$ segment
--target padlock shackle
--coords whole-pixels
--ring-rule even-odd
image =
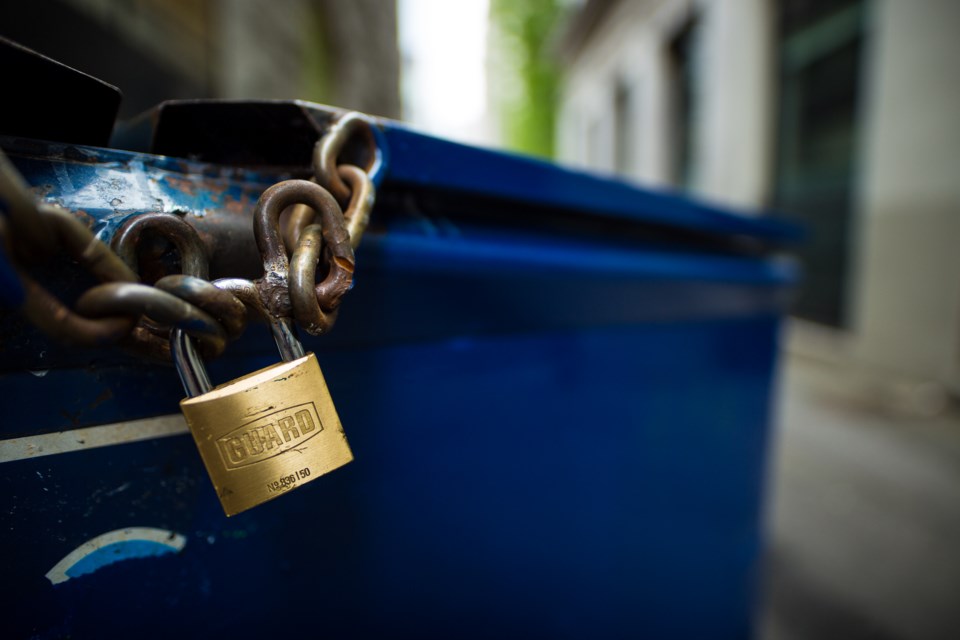
[[[172,328],[170,342],[172,360],[177,364],[176,369],[186,392],[189,397],[195,397],[210,391],[213,387],[201,358],[198,353],[193,340],[187,333],[178,328]]]
[[[213,387],[203,362],[197,350],[193,339],[181,329],[174,327],[170,336],[171,356],[185,391],[189,397],[195,397],[211,391]],[[268,323],[283,361],[288,362],[302,358],[306,355],[302,345],[295,332],[295,326],[291,318],[276,318],[268,315]]]
[[[291,318],[282,317],[278,318],[268,314],[268,319],[275,342],[280,352],[283,361],[291,361],[296,360],[305,356],[305,352],[302,345],[295,332],[295,326]]]

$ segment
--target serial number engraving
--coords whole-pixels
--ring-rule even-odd
[[[275,481],[265,484],[269,492],[279,492],[288,490],[294,486],[300,479],[308,478],[311,474],[310,468],[305,468],[290,474],[282,477]]]

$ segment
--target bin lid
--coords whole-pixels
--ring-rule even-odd
[[[798,226],[773,215],[719,207],[679,193],[642,187],[612,177],[597,175],[514,153],[472,146],[430,136],[393,120],[373,118],[384,163],[375,178],[382,190],[416,191],[444,198],[451,213],[459,203],[474,197],[488,203],[508,203],[513,209],[526,207],[636,223],[659,228],[717,237],[746,239],[774,245],[795,241],[802,235]],[[273,101],[191,100],[165,102],[131,123],[119,126],[112,145],[125,149],[222,164],[308,170],[314,144],[330,122],[344,110],[302,101]]]
[[[386,182],[500,199],[537,206],[580,212],[586,215],[610,217],[722,236],[741,236],[778,243],[795,241],[802,235],[798,226],[768,213],[741,211],[715,206],[684,194],[638,186],[613,177],[565,167],[539,159],[508,152],[474,147],[426,135],[394,122],[386,122],[383,132],[388,143],[390,161]]]

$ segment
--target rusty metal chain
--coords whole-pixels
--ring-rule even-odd
[[[135,258],[126,248],[133,243],[123,241],[151,224],[158,225],[180,250],[185,268],[205,277],[207,269],[201,243],[192,228],[176,216],[164,214],[150,214],[135,218],[124,227],[128,233],[119,234],[121,251],[117,253],[101,241],[77,218],[61,208],[46,203],[36,204],[22,178],[0,150],[0,193],[6,206],[11,234],[4,239],[8,252],[17,258],[14,268],[25,291],[21,312],[47,334],[65,343],[78,346],[101,346],[132,339],[134,343],[149,343],[150,326],[169,325],[181,326],[198,338],[206,351],[215,354],[222,352],[226,342],[226,333],[220,322],[202,309],[160,288],[139,284]],[[72,309],[67,307],[29,274],[23,265],[38,262],[37,254],[49,257],[63,253],[103,283],[84,291]],[[162,356],[162,350],[155,346],[147,352]]]
[[[73,312],[20,267],[14,266],[25,291],[25,299],[21,310],[27,318],[45,332],[69,344],[81,346],[100,346],[117,342],[133,329],[137,319],[126,314],[101,314],[91,317]],[[35,206],[33,215],[50,233],[45,241],[56,247],[103,282],[135,283],[137,275],[105,245],[101,242],[76,218],[62,209],[48,205]],[[15,255],[28,254],[35,248],[29,239],[21,240],[18,234],[16,246],[20,249]],[[11,217],[12,232],[18,230]]]
[[[35,264],[48,260],[57,252],[57,236],[51,233],[50,222],[43,216],[37,215],[37,206],[26,182],[9,160],[4,152],[0,149],[0,191],[9,228],[9,236],[18,238],[16,245],[10,248],[19,262],[31,264]]]
[[[357,136],[367,145],[371,159],[376,156],[376,143],[370,123],[358,113],[347,113],[334,122],[314,148],[314,180],[332,197],[323,197],[319,203],[297,201],[298,206],[292,208],[283,234],[288,246],[295,247],[290,261],[289,294],[295,319],[309,334],[318,335],[328,332],[335,322],[342,297],[351,287],[355,263],[353,251],[358,247],[375,201],[375,189],[368,170],[349,164],[338,164],[348,140]],[[322,264],[327,274],[321,282],[316,281],[318,268]],[[319,215],[319,225],[312,222]],[[340,205],[346,206],[341,214]]]
[[[99,346],[120,342],[142,354],[169,361],[171,328],[179,328],[198,340],[204,357],[214,357],[243,332],[250,316],[271,320],[293,317],[309,333],[317,335],[331,330],[342,296],[351,288],[355,263],[353,250],[358,246],[374,202],[375,190],[367,169],[337,162],[347,142],[357,136],[367,145],[369,157],[376,157],[376,143],[370,123],[360,114],[346,113],[334,122],[316,145],[314,157],[315,182],[288,179],[265,190],[254,212],[254,234],[263,259],[264,275],[255,281],[231,278],[208,282],[208,264],[204,246],[195,230],[176,214],[153,213],[131,216],[114,236],[112,249],[96,238],[86,226],[67,211],[48,204],[35,204],[26,183],[0,150],[0,201],[7,213],[5,224],[0,225],[0,240],[18,265],[14,267],[26,293],[21,311],[44,332],[70,345]],[[47,260],[62,252],[103,282],[82,293],[72,311],[35,280],[24,267]],[[152,257],[142,255],[151,236],[172,244],[178,254],[181,274],[160,276],[152,285],[140,283],[139,267]],[[281,233],[281,213],[292,209]],[[288,259],[287,246],[293,247],[292,258]]]
[[[111,242],[118,256],[134,271],[139,271],[141,254],[151,238],[161,238],[175,248],[179,257],[181,274],[159,276],[152,286],[138,285],[138,290],[115,287],[91,300],[89,292],[78,300],[78,310],[90,314],[113,308],[119,309],[128,308],[133,312],[139,311],[143,315],[125,343],[135,351],[155,359],[170,360],[169,336],[171,327],[178,327],[199,340],[201,350],[206,357],[215,357],[223,351],[228,340],[238,338],[247,324],[247,311],[245,305],[233,295],[208,282],[208,261],[205,248],[197,232],[180,217],[172,214],[152,213],[132,217],[122,225]]]

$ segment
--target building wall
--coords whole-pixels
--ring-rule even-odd
[[[267,99],[305,99],[395,118],[400,115],[399,68],[395,4],[384,0],[132,0],[32,0],[28,2],[0,2],[0,34],[119,87],[124,94],[120,117],[132,117],[164,100],[191,98]]]
[[[707,61],[704,113],[706,138],[703,150],[705,171],[702,193],[714,201],[756,209],[766,203],[771,176],[772,150],[774,54],[772,32],[774,18],[770,0],[719,0],[703,4],[706,37]]]
[[[560,161],[607,172],[617,172],[625,177],[653,187],[673,187],[672,165],[675,159],[671,131],[672,105],[668,49],[672,40],[690,19],[698,19],[702,30],[702,84],[699,89],[698,146],[696,150],[698,165],[695,195],[726,205],[754,209],[763,205],[767,194],[771,148],[771,92],[772,63],[770,31],[772,16],[767,0],[651,0],[613,3],[582,49],[568,54],[558,136]],[[626,167],[615,167],[614,98],[618,82],[630,88],[632,96],[631,109],[635,125],[629,128],[631,157]]]
[[[960,126],[960,86],[955,79],[955,64],[960,58],[960,41],[954,32],[960,23],[960,4],[952,0],[876,0],[868,3],[867,49],[863,75],[861,141],[855,188],[852,285],[845,299],[852,322],[846,331],[834,331],[851,362],[960,389]],[[776,3],[771,0],[625,0],[611,2],[585,41],[564,46],[566,77],[560,107],[558,146],[561,161],[605,172],[617,172],[648,187],[675,187],[672,82],[669,65],[669,44],[691,17],[697,17],[702,30],[696,118],[696,176],[689,189],[692,195],[730,206],[758,210],[768,206],[773,189],[777,94]],[[633,151],[629,166],[615,166],[614,97],[618,81],[632,86],[634,126],[626,128]],[[834,348],[838,341],[816,341]]]
[[[259,3],[249,0],[215,0],[209,9],[218,16],[213,22],[213,77],[218,95],[230,99],[270,98],[281,99],[293,99],[304,94],[303,62],[309,54],[311,30],[313,18],[306,0],[273,0],[269,3]]]
[[[237,99],[305,99],[397,119],[400,114],[400,63],[397,42],[397,16],[395,4],[380,0],[216,0],[206,0],[212,2],[215,78],[218,97]]]
[[[960,22],[960,4],[952,0],[927,0],[917,3],[889,0],[876,3],[873,21],[871,64],[867,67],[866,134],[860,201],[860,224],[856,295],[852,298],[856,355],[865,361],[908,374],[934,378],[960,388],[960,186],[960,85],[956,80],[956,64],[960,57],[960,40],[955,32]]]

